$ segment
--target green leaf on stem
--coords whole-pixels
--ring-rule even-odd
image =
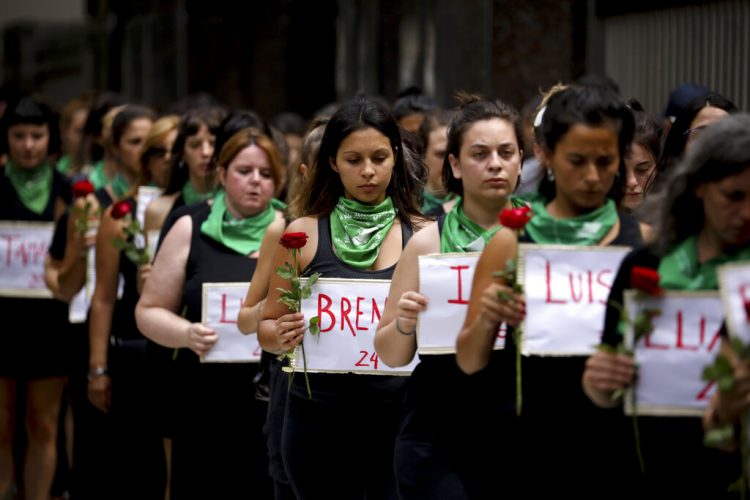
[[[312,317],[309,321],[309,330],[310,334],[314,336],[318,336],[320,333],[319,320],[319,316],[314,316],[316,317]]]

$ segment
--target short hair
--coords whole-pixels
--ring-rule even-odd
[[[392,110],[393,114],[397,121],[406,116],[417,113],[424,113],[438,107],[437,103],[434,99],[427,95],[418,87],[412,86],[401,91],[398,95],[393,105]]]
[[[274,195],[278,195],[284,185],[286,174],[286,168],[282,162],[275,144],[268,136],[264,135],[253,129],[246,128],[237,132],[227,140],[220,152],[217,164],[219,168],[228,168],[229,165],[241,151],[250,146],[255,145],[265,152],[268,158],[271,169],[271,174],[274,181]]]
[[[669,173],[666,184],[670,187],[644,201],[646,208],[645,213],[654,214],[656,240],[653,245],[656,252],[661,255],[669,251],[674,245],[699,232],[705,221],[702,202],[696,197],[696,188],[703,184],[718,182],[728,177],[741,173],[750,168],[750,116],[746,113],[736,113],[708,127],[704,133],[700,135],[683,160]]]
[[[463,195],[463,184],[461,180],[454,177],[449,159],[450,155],[459,158],[465,134],[469,127],[479,121],[494,119],[506,120],[513,128],[519,153],[523,150],[523,139],[520,116],[517,110],[511,105],[499,100],[492,101],[486,100],[477,95],[468,94],[459,92],[456,97],[460,104],[460,108],[448,125],[448,138],[445,158],[442,172],[443,182],[447,190],[458,195]]]
[[[49,135],[48,150],[47,155],[54,155],[60,153],[61,143],[58,114],[46,101],[44,97],[37,95],[24,95],[8,103],[0,123],[0,154],[9,153],[8,140],[9,128],[15,125],[26,124],[42,126],[47,125]]]

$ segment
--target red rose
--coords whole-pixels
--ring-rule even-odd
[[[84,197],[94,192],[94,186],[90,181],[86,180],[82,180],[73,184],[72,189],[72,193],[75,198]]]
[[[499,216],[499,221],[501,225],[510,229],[520,230],[530,221],[532,214],[531,208],[527,206],[518,208],[508,209],[503,209]]]
[[[659,295],[662,291],[659,285],[660,278],[658,272],[652,268],[638,266],[634,266],[631,271],[630,282],[632,288],[642,291],[650,295]]]
[[[132,211],[133,205],[131,201],[127,200],[123,200],[118,202],[113,205],[111,211],[111,215],[113,219],[121,219]]]
[[[298,249],[303,247],[306,243],[308,237],[305,232],[289,232],[283,234],[279,242],[282,246],[288,249]]]
[[[746,315],[747,322],[750,323],[750,300],[745,300],[743,304]]]

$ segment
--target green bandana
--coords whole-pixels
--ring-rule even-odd
[[[105,186],[110,183],[110,179],[106,175],[104,171],[104,160],[101,160],[94,165],[88,180],[94,185],[95,191]]]
[[[422,213],[425,214],[431,212],[440,207],[445,203],[457,197],[454,193],[449,193],[442,197],[437,196],[431,193],[425,189],[423,192],[423,203],[421,209]]]
[[[463,201],[460,197],[450,212],[445,216],[441,236],[441,253],[458,252],[462,253],[482,251],[484,247],[494,235],[502,227],[498,224],[487,230],[474,222],[466,216],[463,210]],[[512,208],[518,208],[526,205],[520,198],[512,197],[511,202]]]
[[[608,198],[603,206],[586,214],[566,219],[555,219],[548,212],[545,205],[546,201],[541,195],[535,194],[528,199],[534,215],[529,223],[525,226],[525,230],[534,241],[539,244],[557,244],[583,246],[597,245],[610,231],[618,220],[618,215],[614,201]]]
[[[474,222],[466,216],[463,210],[463,200],[459,200],[445,217],[441,234],[441,253],[458,252],[477,252],[481,251],[492,236],[502,227],[498,224],[487,230]]]
[[[367,205],[341,197],[333,210],[330,220],[333,244],[339,258],[347,264],[358,269],[367,269],[371,267],[378,256],[381,244],[394,222],[397,212],[390,197],[386,197],[378,206]]]
[[[276,211],[270,203],[266,210],[256,215],[242,219],[235,219],[226,208],[224,191],[220,191],[214,198],[208,218],[201,224],[201,233],[207,236],[242,255],[249,255],[258,250],[266,229],[274,220]]]
[[[115,196],[118,199],[122,198],[129,191],[130,187],[128,180],[121,173],[117,173],[113,179],[110,185]]]
[[[697,251],[697,236],[690,236],[674,248],[662,258],[658,268],[661,287],[674,290],[718,290],[718,278],[716,270],[718,266],[730,262],[750,260],[750,247],[747,247],[732,255],[721,255],[708,260],[702,264],[698,262]]]
[[[283,212],[287,209],[287,204],[282,201],[275,198],[272,198],[270,204],[274,209],[278,211]]]
[[[5,168],[5,172],[23,205],[29,210],[37,214],[42,214],[49,201],[53,177],[53,170],[50,164],[46,161],[40,165],[31,169],[19,169],[15,167],[11,161],[8,161]]]
[[[191,182],[187,181],[184,185],[182,189],[182,195],[185,205],[192,205],[206,200],[213,197],[216,193],[216,190],[210,190],[205,193],[201,193],[197,192]]]
[[[63,155],[58,161],[56,165],[57,171],[67,176],[69,175],[71,168],[71,160],[69,155]]]

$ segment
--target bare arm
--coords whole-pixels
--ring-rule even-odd
[[[507,260],[514,257],[517,242],[513,232],[504,228],[495,234],[483,251],[478,261],[473,280],[470,300],[464,324],[457,340],[457,365],[467,374],[475,373],[487,366],[499,327],[503,321],[512,326],[518,326],[525,313],[525,301],[523,296],[515,294],[502,278],[493,278],[493,273],[503,270]],[[511,300],[503,300],[497,295],[504,292]]]
[[[267,297],[262,313],[262,319],[258,328],[258,339],[263,349],[269,352],[279,354],[288,352],[301,343],[305,329],[304,314],[291,311],[283,304],[278,301],[280,294],[277,288],[290,289],[291,281],[283,279],[272,271],[270,278]],[[287,227],[287,232],[305,232],[308,236],[307,244],[301,249],[301,254],[298,260],[298,267],[300,271],[306,268],[314,256],[317,246],[317,219],[310,217],[304,217],[293,222]],[[277,243],[275,250],[272,269],[283,266],[284,262],[291,262],[291,252]]]
[[[381,360],[391,367],[405,366],[412,360],[417,348],[415,332],[419,313],[428,307],[427,299],[419,292],[419,270],[418,255],[439,252],[440,244],[437,224],[433,224],[413,236],[405,247],[394,272],[385,309],[378,325],[374,341],[376,351]]]
[[[284,232],[285,224],[283,217],[277,216],[276,220],[268,227],[261,243],[257,265],[245,300],[239,312],[237,323],[239,330],[246,335],[257,331],[260,318],[268,291],[271,276],[274,272],[274,256],[279,239]]]
[[[215,332],[200,323],[192,323],[179,315],[182,299],[182,293],[185,282],[185,270],[190,249],[190,244],[193,228],[190,216],[182,216],[167,234],[155,261],[149,278],[146,282],[135,312],[139,330],[147,337],[159,344],[167,347],[178,348],[188,347],[200,356],[211,349],[218,339]]]
[[[66,246],[63,260],[56,263],[58,267],[57,279],[58,295],[64,300],[68,302],[85,286],[87,275],[87,255],[88,249],[94,247],[96,240],[96,230],[91,230],[82,235],[76,226],[76,220],[83,212],[86,203],[90,204],[88,225],[95,228],[99,221],[99,205],[95,196],[91,194],[85,199],[76,199],[68,220],[66,231]]]
[[[89,338],[89,369],[94,370],[107,367],[107,352],[111,331],[113,314],[117,297],[117,289],[119,278],[119,265],[121,253],[111,242],[116,238],[123,238],[121,222],[110,217],[111,209],[103,214],[96,240],[96,281],[90,309]],[[96,377],[89,381],[89,398],[93,404],[103,411],[108,411],[110,402],[110,383],[108,375],[104,374]]]

